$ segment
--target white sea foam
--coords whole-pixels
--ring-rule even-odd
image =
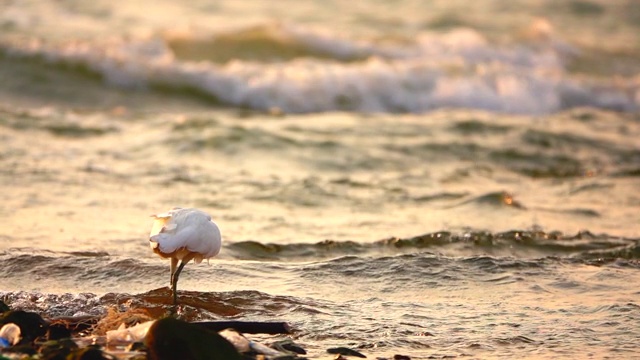
[[[374,42],[352,41],[327,32],[314,31],[294,26],[279,26],[278,31],[311,49],[332,55],[334,59],[302,58],[279,62],[260,62],[235,59],[222,65],[207,61],[196,62],[180,59],[174,54],[164,38],[157,36],[140,39],[112,39],[101,43],[75,42],[51,45],[37,41],[1,44],[5,53],[14,56],[40,57],[47,62],[82,66],[102,75],[107,84],[142,89],[154,84],[170,88],[191,88],[213,97],[225,104],[260,109],[276,109],[292,113],[342,110],[364,112],[423,112],[443,107],[470,108],[521,114],[545,114],[576,106],[592,106],[625,111],[637,111],[640,107],[640,77],[623,80],[586,80],[570,76],[565,69],[565,61],[572,47],[557,41],[534,46],[514,45],[509,47],[492,45],[476,31],[464,29],[442,34],[424,33],[410,44],[378,44]],[[358,58],[362,60],[345,62],[339,59]]]

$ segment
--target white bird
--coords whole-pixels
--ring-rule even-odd
[[[175,208],[165,213],[152,215],[155,219],[150,234],[150,245],[154,252],[162,257],[171,259],[171,272],[170,283],[175,307],[177,303],[177,284],[179,276],[185,264],[192,260],[196,263],[201,263],[203,259],[208,259],[217,255],[221,248],[222,241],[220,231],[216,223],[211,220],[211,216],[205,212],[192,208]]]

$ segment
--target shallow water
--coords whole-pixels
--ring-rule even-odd
[[[631,285],[638,280],[637,240],[610,239],[582,234],[574,237],[550,240],[542,234],[501,234],[495,237],[483,232],[450,241],[465,249],[462,253],[505,253],[505,247],[530,248],[556,255],[535,258],[490,255],[450,256],[428,250],[447,250],[436,238],[448,238],[447,234],[370,244],[340,243],[299,244],[279,247],[255,243],[231,244],[231,259],[217,261],[211,266],[188,267],[179,286],[187,290],[180,292],[181,316],[188,320],[234,319],[260,321],[288,321],[294,329],[292,338],[309,352],[311,358],[327,357],[325,349],[339,345],[355,348],[368,355],[385,356],[401,353],[417,358],[440,356],[491,358],[548,358],[561,356],[630,357],[637,351],[638,291]],[[171,297],[167,287],[145,290],[162,284],[168,269],[159,261],[137,261],[112,255],[91,253],[26,255],[13,251],[3,254],[3,261],[15,278],[32,278],[31,289],[46,286],[51,291],[42,293],[31,290],[4,292],[3,297],[14,306],[55,316],[101,315],[106,307],[147,309],[152,316],[161,316],[168,311]],[[77,286],[87,289],[109,288],[114,290],[101,295],[79,291],[67,292]],[[253,335],[254,340],[268,342],[281,337]],[[8,288],[25,289],[16,283]],[[318,260],[317,253],[327,256]]]
[[[335,4],[323,2],[289,3],[286,8],[266,7],[260,2],[154,2],[142,11],[133,5],[114,5],[109,2],[6,2],[0,12],[0,214],[4,221],[0,236],[0,294],[11,305],[52,316],[103,315],[108,307],[147,309],[157,317],[167,311],[169,266],[148,249],[149,215],[177,206],[201,208],[211,213],[223,232],[223,251],[208,265],[187,265],[180,282],[183,317],[190,319],[288,320],[296,330],[292,336],[315,358],[330,357],[324,349],[337,346],[356,348],[370,357],[404,354],[418,359],[445,356],[481,358],[633,357],[638,350],[638,244],[640,240],[640,135],[637,31],[640,9],[634,1],[575,1],[558,4],[521,1],[508,6],[501,2],[416,2]]]

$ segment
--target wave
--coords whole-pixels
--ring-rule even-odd
[[[229,34],[159,35],[143,38],[116,38],[97,43],[77,41],[65,43],[45,43],[36,39],[16,41],[3,40],[0,50],[6,57],[38,60],[49,66],[62,66],[98,74],[110,85],[138,89],[164,89],[197,93],[223,105],[269,111],[296,113],[335,111],[420,113],[440,108],[468,108],[519,114],[546,114],[580,106],[586,106],[632,112],[640,109],[640,78],[609,80],[570,75],[567,71],[567,60],[577,52],[572,47],[557,40],[545,42],[519,43],[509,46],[492,44],[475,30],[459,29],[444,33],[424,33],[413,39],[403,41],[361,40],[345,39],[335,33],[308,29],[295,25],[269,24],[260,27],[238,30]]]
[[[606,234],[594,234],[588,231],[581,231],[572,235],[555,231],[547,232],[536,229],[525,230],[513,230],[495,233],[477,230],[462,232],[439,231],[405,238],[391,237],[369,242],[326,240],[315,242],[283,243],[266,243],[255,240],[227,241],[220,258],[237,260],[289,262],[320,261],[348,257],[380,257],[419,253],[443,254],[449,256],[472,256],[485,255],[524,258],[538,258],[548,256],[571,259],[621,259],[640,260],[640,239],[614,236]],[[22,248],[13,248],[0,253],[6,274],[56,275],[72,273],[86,281],[112,276],[133,282],[137,277],[136,273],[156,273],[160,276],[166,272],[166,263],[147,263],[104,252],[59,252]],[[482,203],[489,197],[496,197],[490,202],[503,202],[505,194],[497,193],[478,198]]]
[[[356,273],[375,274],[379,281],[399,281],[406,278],[409,283],[422,276],[422,272],[440,268],[460,269],[458,262],[466,263],[461,268],[468,268],[470,262],[491,273],[518,266],[536,267],[548,261],[601,265],[614,262],[617,266],[640,267],[640,239],[615,237],[604,234],[598,235],[585,231],[572,235],[536,230],[513,230],[500,233],[472,231],[457,234],[444,231],[403,238],[392,237],[371,242],[339,241],[327,240],[314,243],[295,243],[283,244],[265,243],[253,240],[228,242],[219,260],[226,265],[205,267],[194,273],[205,279],[220,277],[237,280],[238,285],[261,278],[266,283],[282,284],[284,274],[298,273],[302,277],[315,276],[331,278],[338,276],[352,276]],[[0,256],[3,266],[2,278],[7,288],[23,289],[25,285],[19,280],[28,278],[33,289],[46,288],[54,292],[77,288],[78,284],[87,289],[103,289],[110,292],[149,288],[153,284],[162,285],[168,275],[168,263],[157,261],[147,262],[117,254],[87,252],[75,253],[44,251],[23,248],[4,251]]]
[[[327,241],[311,244],[272,245],[248,241],[233,243],[228,246],[234,257],[247,258],[261,261],[235,261],[232,266],[224,266],[214,270],[203,268],[189,276],[198,278],[198,287],[205,290],[212,278],[223,278],[236,285],[234,290],[198,291],[179,290],[185,317],[192,321],[225,317],[267,318],[285,314],[303,318],[335,312],[335,304],[329,299],[314,297],[314,289],[345,285],[354,287],[354,292],[372,290],[398,292],[422,289],[446,288],[469,281],[499,285],[516,282],[529,277],[534,283],[539,276],[557,271],[558,264],[602,266],[635,269],[640,268],[640,239],[625,239],[583,232],[570,236],[537,232],[510,231],[496,234],[478,233],[459,235],[444,232],[428,234],[405,239],[385,239],[369,244]],[[14,307],[44,313],[51,317],[68,316],[101,316],[109,308],[143,308],[155,317],[161,317],[171,309],[170,290],[167,286],[150,290],[150,278],[161,278],[168,270],[165,266],[145,264],[138,260],[126,259],[100,265],[101,256],[80,257],[93,261],[77,268],[66,268],[69,258],[43,260],[39,255],[20,255],[14,258],[7,254],[2,254],[4,264],[19,261],[24,264],[22,273],[11,266],[4,268],[3,277],[32,278],[37,275],[27,270],[35,263],[47,263],[49,282],[64,278],[75,277],[72,282],[81,283],[84,290],[68,293],[73,287],[47,289],[47,294],[33,289],[33,282],[15,287],[16,291],[1,291],[0,298]],[[446,256],[434,251],[455,243],[486,249],[483,253],[469,256]],[[539,250],[540,257],[519,258],[495,255],[490,248],[514,248]],[[85,274],[97,271],[110,278],[111,287],[96,287]],[[132,283],[134,278],[144,278],[123,291],[113,288],[116,283]],[[302,260],[294,263],[273,262],[291,257]],[[276,295],[256,290],[256,284],[262,284],[258,288],[272,289]],[[85,289],[105,289],[100,296]],[[238,289],[238,284],[251,283],[251,288]],[[110,268],[118,268],[127,272],[104,272]],[[142,290],[147,292],[130,294]]]
[[[640,239],[614,237],[605,234],[597,235],[584,231],[570,236],[556,232],[545,232],[537,230],[513,230],[500,233],[474,231],[458,234],[446,231],[430,233],[407,238],[399,238],[393,237],[369,243],[327,240],[314,243],[272,244],[250,240],[231,243],[226,246],[226,250],[232,258],[251,260],[278,260],[282,261],[293,260],[301,261],[353,256],[385,256],[428,251],[436,253],[463,256],[486,254],[529,258],[551,256],[575,259],[607,259],[611,261],[619,258],[633,260],[639,259]]]

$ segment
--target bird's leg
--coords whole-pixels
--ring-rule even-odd
[[[181,261],[176,271],[172,276],[172,287],[173,303],[174,307],[177,307],[177,284],[179,276],[186,263],[185,261]]]
[[[191,260],[195,257],[195,254],[191,253],[187,255],[180,261],[180,264],[175,271],[172,276],[172,288],[174,308],[177,307],[177,284],[179,277],[180,274],[185,265]],[[172,262],[173,264],[173,260],[172,258]]]
[[[170,274],[170,284],[171,288],[173,285],[173,281],[174,275],[176,271],[178,263],[179,260],[176,258],[171,257]]]

